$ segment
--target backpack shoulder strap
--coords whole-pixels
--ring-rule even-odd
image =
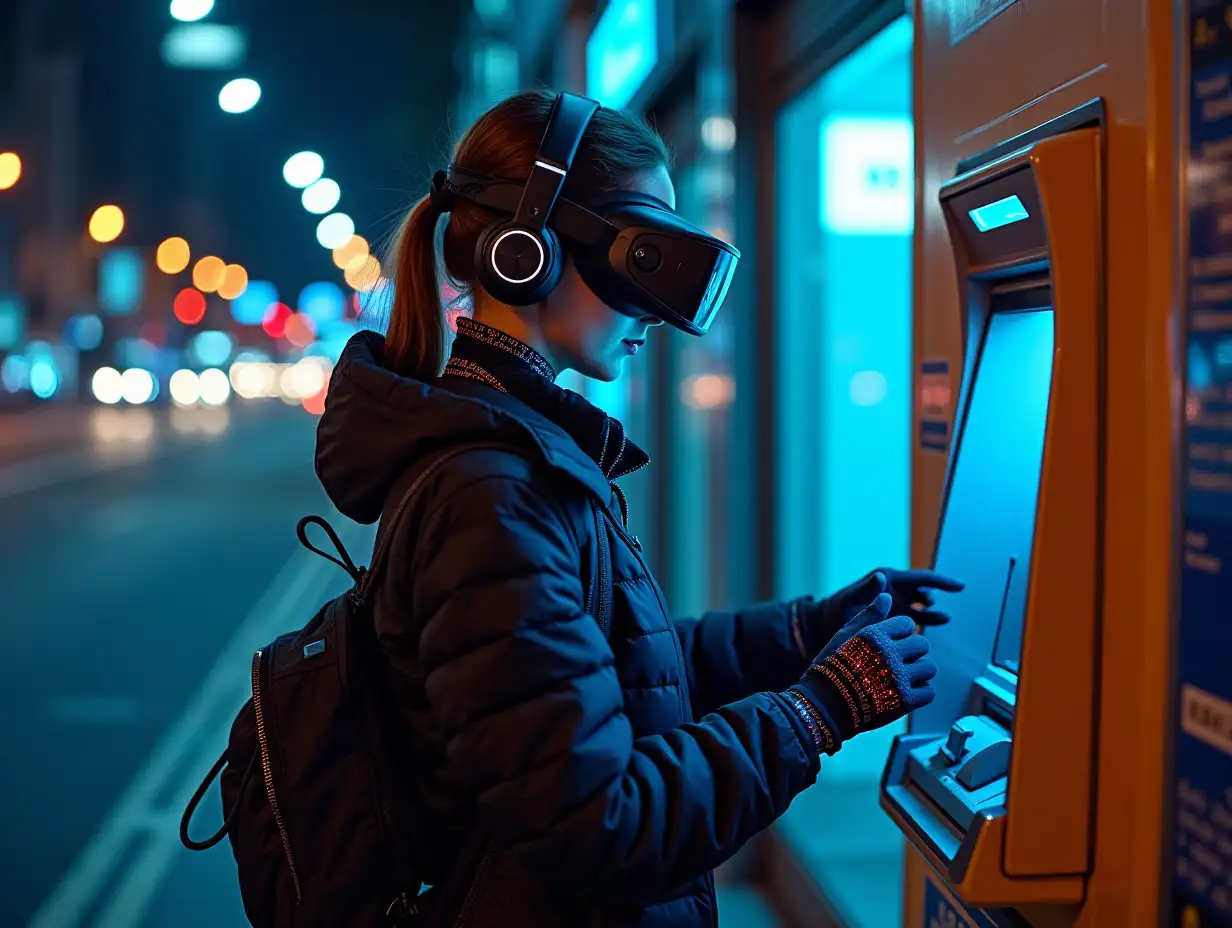
[[[431,476],[450,460],[471,450],[496,449],[522,454],[524,450],[513,444],[496,442],[459,445],[439,452],[422,465],[386,518],[382,519],[371,562],[364,576],[359,592],[360,598],[366,598],[376,583],[387,557],[389,545],[397,526],[417,493]],[[612,588],[610,547],[602,504],[592,496],[590,501],[596,536],[596,555],[592,560],[586,599],[588,612],[596,619],[605,638],[610,635],[613,596]]]
[[[484,443],[476,442],[459,445],[443,450],[428,458],[426,464],[420,465],[418,471],[407,487],[397,499],[395,506],[381,520],[374,552],[360,590],[361,597],[366,597],[374,586],[386,560],[389,545],[398,525],[415,496],[429,478],[450,460],[467,452],[486,449],[499,449],[521,454],[523,450],[513,444],[496,442]]]

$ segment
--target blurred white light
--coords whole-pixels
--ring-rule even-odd
[[[155,383],[152,374],[147,370],[140,368],[128,368],[121,376],[121,395],[124,400],[133,405],[141,405],[152,399],[155,393]]]
[[[705,147],[713,151],[722,152],[728,152],[734,148],[736,140],[736,127],[734,122],[730,117],[722,116],[710,116],[703,121],[701,129],[702,140]]]
[[[341,246],[350,240],[355,233],[354,221],[346,213],[333,213],[322,219],[318,225],[316,236],[321,246],[331,250]]]
[[[888,388],[886,377],[879,371],[869,370],[857,372],[849,381],[849,395],[854,404],[860,406],[873,406],[879,404],[885,398]]]
[[[231,366],[229,377],[234,393],[246,399],[252,399],[270,396],[276,392],[277,380],[276,368],[273,364],[265,362],[238,361]]]
[[[161,48],[161,56],[167,66],[175,68],[229,70],[241,65],[246,53],[246,38],[240,30],[233,26],[205,23],[176,25],[164,37]]]
[[[174,19],[184,22],[194,22],[203,18],[211,12],[214,6],[214,0],[171,0],[170,7],[170,14]]]
[[[172,374],[169,383],[169,389],[172,400],[177,404],[183,406],[190,406],[196,404],[200,399],[199,379],[195,372],[185,369],[181,369]]]
[[[92,378],[92,391],[96,399],[104,404],[113,405],[119,402],[123,398],[124,392],[123,378],[120,372],[114,368],[108,367],[103,367],[96,370]]]
[[[291,156],[285,163],[283,169],[283,176],[286,183],[297,188],[307,187],[322,177],[324,170],[324,162],[322,157],[314,151],[302,151]]]
[[[29,363],[23,355],[14,354],[6,357],[0,367],[0,382],[6,391],[13,393],[26,389],[29,383]]]
[[[333,180],[329,178],[322,178],[308,185],[303,191],[301,197],[302,204],[307,211],[316,214],[327,214],[339,203],[341,193],[339,185]]]
[[[29,370],[29,385],[32,392],[40,399],[48,399],[54,396],[60,384],[60,374],[54,362],[49,357],[38,357],[31,362]]]
[[[204,371],[199,375],[198,382],[200,398],[203,403],[212,406],[221,406],[227,402],[231,391],[231,386],[226,373],[217,368],[211,368]]]
[[[253,108],[259,100],[261,95],[260,85],[254,80],[247,78],[237,78],[228,82],[219,93],[219,105],[226,112],[236,114],[245,112]]]
[[[301,399],[314,396],[324,388],[328,381],[328,372],[320,358],[310,356],[283,370],[279,384],[284,397],[290,399]]]

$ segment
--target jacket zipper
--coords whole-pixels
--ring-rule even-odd
[[[651,587],[663,613],[669,623],[671,622],[671,613],[646,562],[642,556],[640,545],[636,544],[628,532],[612,520],[618,533],[631,546],[635,557],[642,569],[651,580]],[[683,716],[691,717],[691,713],[686,711],[686,701],[691,699],[688,690],[687,678],[681,678],[680,703]],[[685,663],[678,636],[673,634],[672,639],[680,667],[684,667]]]
[[[489,865],[495,854],[495,842],[490,842],[486,851],[480,863],[457,918],[453,924],[453,928],[463,928],[468,920],[472,909],[479,897],[482,883]]]
[[[263,651],[258,650],[253,657],[252,672],[253,709],[260,752],[263,777],[268,799],[279,833],[295,891],[296,903],[300,903],[302,899],[300,881],[291,846],[288,831],[276,797],[272,768],[272,762],[263,710],[260,680],[261,663]]]
[[[607,601],[607,591],[610,586],[610,547],[605,538],[596,538],[598,549],[596,555],[599,559],[599,584],[598,597],[599,601],[598,614],[604,619],[600,624],[601,633],[606,641],[610,637],[611,603]],[[606,532],[606,521],[601,512],[597,528],[598,532]]]

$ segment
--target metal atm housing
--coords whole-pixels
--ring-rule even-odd
[[[943,504],[934,549],[934,568],[967,582],[963,593],[937,595],[953,621],[928,633],[938,671],[935,702],[910,716],[909,733],[895,738],[883,778],[881,803],[916,848],[968,905],[991,908],[1080,903],[1092,867],[1094,743],[1098,674],[1101,419],[1102,201],[1101,102],[1021,137],[1014,149],[973,167],[942,186],[939,195],[956,261],[965,336],[962,376],[953,422]]]

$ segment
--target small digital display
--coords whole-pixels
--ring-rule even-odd
[[[1017,195],[1012,195],[986,205],[969,210],[969,215],[979,231],[984,232],[1026,220],[1031,216]]]

